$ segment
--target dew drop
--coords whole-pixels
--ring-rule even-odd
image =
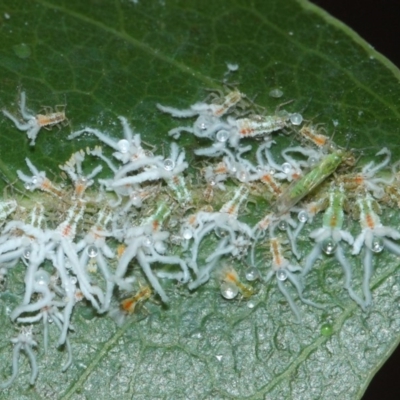
[[[305,210],[301,210],[303,211],[300,211],[298,215],[298,219],[301,223],[305,223],[308,219],[308,214]]]
[[[37,176],[32,176],[31,181],[32,185],[37,185],[38,181],[38,180]]]
[[[150,236],[146,236],[143,241],[143,245],[149,247],[153,244],[153,240],[152,239]]]
[[[221,130],[217,132],[216,137],[217,140],[222,143],[227,141],[229,137],[229,132],[226,130]]]
[[[212,178],[209,182],[210,186],[215,186],[216,185],[216,181],[213,179]]]
[[[253,309],[255,307],[256,303],[253,301],[248,301],[247,303],[247,307],[251,309]]]
[[[272,175],[274,175],[276,171],[274,171],[276,170],[272,168],[269,170],[269,174]]]
[[[185,229],[182,234],[183,238],[187,240],[190,240],[193,236],[193,234],[191,230],[189,229]]]
[[[260,274],[258,269],[254,267],[248,267],[245,272],[245,276],[248,281],[254,281],[259,278]]]
[[[279,230],[284,231],[287,229],[287,222],[283,220],[279,222],[278,227]]]
[[[287,278],[287,272],[284,270],[278,270],[277,272],[276,270],[276,275],[277,279],[281,281],[285,281]]]
[[[96,257],[98,253],[98,249],[95,245],[91,245],[89,246],[88,246],[86,250],[89,257],[92,258]]]
[[[166,158],[168,159],[165,159],[163,163],[164,165],[164,169],[167,171],[172,171],[175,167],[175,163],[172,159]]]
[[[238,295],[239,291],[238,287],[233,283],[231,282],[223,282],[220,287],[221,294],[224,298],[229,300],[233,299]]]
[[[42,269],[39,269],[34,275],[34,281],[39,285],[47,285],[50,281],[50,274],[46,271]]]
[[[371,249],[374,253],[379,253],[383,250],[384,246],[383,241],[381,238],[376,238],[376,236],[373,240],[372,244]]]
[[[27,247],[24,251],[23,253],[23,257],[28,260],[30,259],[31,253],[31,247]]]
[[[211,122],[210,117],[204,116],[199,116],[194,125],[196,126],[194,127],[202,131],[205,131],[209,129]]]
[[[292,169],[292,167],[290,163],[286,162],[284,163],[283,163],[281,167],[283,172],[286,174],[289,174]]]
[[[32,185],[29,183],[25,183],[24,186],[26,190],[32,190]]]
[[[279,98],[283,96],[283,91],[277,88],[276,89],[272,89],[269,93],[269,96],[275,98]]]
[[[76,284],[77,282],[77,278],[75,277],[70,277],[70,281],[72,284]]]
[[[24,43],[20,43],[22,44],[15,45],[13,46],[13,50],[14,52],[19,58],[24,59],[29,58],[31,54],[31,50],[30,46]]]
[[[331,336],[333,332],[333,328],[331,324],[327,323],[326,323],[322,325],[320,329],[320,332],[322,336]]]
[[[293,125],[299,125],[303,122],[303,118],[301,114],[297,113],[295,113],[290,115],[290,120]]]
[[[242,171],[237,174],[237,176],[238,180],[242,182],[247,182],[248,178],[248,175],[246,171]]]
[[[328,238],[322,241],[322,249],[327,255],[331,255],[336,249],[337,247],[337,243],[330,238]]]
[[[308,163],[310,167],[312,167],[316,165],[318,161],[317,158],[313,157],[311,157],[308,159]]]
[[[120,152],[123,153],[127,153],[129,149],[129,144],[128,140],[124,139],[121,139],[117,144],[118,147]]]
[[[144,152],[145,156],[150,158],[154,157],[154,155],[152,151],[148,150],[147,150]]]
[[[215,231],[216,236],[220,238],[225,237],[227,234],[226,230],[220,228],[216,228]]]

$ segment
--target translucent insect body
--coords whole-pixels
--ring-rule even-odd
[[[66,122],[66,117],[64,108],[60,111],[53,112],[51,108],[47,107],[47,114],[43,115],[43,114],[32,115],[26,107],[26,96],[25,92],[21,92],[20,107],[20,112],[24,122],[22,123],[11,113],[4,109],[2,110],[3,114],[11,120],[19,130],[27,132],[27,135],[30,140],[30,145],[34,145],[38,134],[41,128],[50,128],[55,125],[59,125],[62,123]],[[56,109],[60,107],[57,105]]]

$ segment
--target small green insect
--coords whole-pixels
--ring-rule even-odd
[[[312,169],[305,175],[299,179],[291,183],[287,189],[279,196],[274,206],[274,211],[278,216],[283,214],[290,210],[295,205],[321,183],[337,169],[344,159],[345,153],[343,150],[336,150],[336,151],[328,155],[324,158]]]

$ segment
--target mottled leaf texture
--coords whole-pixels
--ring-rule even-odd
[[[285,109],[302,112],[306,119],[321,122],[340,145],[358,149],[371,158],[385,145],[391,149],[395,160],[399,158],[400,102],[399,70],[348,28],[305,0],[236,0],[228,1],[174,0],[48,0],[3,0],[0,5],[0,107],[17,114],[20,90],[26,91],[28,108],[37,112],[43,107],[66,103],[70,126],[40,132],[35,146],[4,117],[0,117],[0,171],[6,182],[16,182],[16,169],[26,169],[24,158],[28,157],[57,180],[62,180],[57,165],[65,162],[74,150],[97,143],[96,138],[88,136],[81,140],[66,141],[69,130],[89,126],[102,128],[116,137],[122,135],[117,116],[125,115],[147,143],[155,143],[161,151],[169,141],[167,133],[177,122],[155,108],[157,102],[183,109],[207,96],[207,89],[222,89],[228,63],[239,64],[238,71],[229,73],[228,79],[259,104],[272,111],[281,103],[293,100]],[[74,357],[73,365],[65,372],[60,371],[67,352],[54,349],[58,331],[51,330],[51,350],[44,356],[40,323],[37,327],[39,378],[34,386],[29,385],[30,366],[26,357],[22,356],[20,375],[13,386],[1,394],[0,398],[31,399],[311,399],[359,399],[375,373],[397,345],[400,331],[400,289],[398,259],[384,251],[378,257],[372,283],[374,305],[368,313],[363,313],[343,289],[343,274],[338,264],[326,257],[310,275],[307,284],[306,296],[326,305],[324,311],[301,304],[302,325],[294,324],[290,309],[275,284],[266,286],[250,301],[226,301],[220,295],[217,283],[213,281],[192,293],[171,283],[167,289],[172,302],[166,307],[151,303],[120,328],[108,317],[95,315],[85,304],[78,304],[73,315],[74,332],[70,336]],[[20,301],[23,290],[23,270],[16,268],[1,294],[0,356],[1,362],[0,378],[4,382],[11,373],[12,348],[9,340],[16,332],[7,314]],[[399,211],[386,209],[381,219],[395,228],[400,224]],[[354,286],[361,291],[361,260],[354,258]],[[185,138],[181,141],[189,150],[196,146],[195,140]],[[283,96],[277,100],[268,94],[274,89],[283,90]],[[305,235],[300,251],[309,251],[311,244]],[[4,197],[12,197],[12,190],[2,183]]]

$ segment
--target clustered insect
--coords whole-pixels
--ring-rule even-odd
[[[194,135],[206,146],[193,151],[201,167],[189,168],[185,151],[175,142],[171,143],[168,155],[155,155],[132,129],[125,117],[119,116],[124,137],[118,138],[94,128],[86,127],[69,135],[69,140],[88,134],[96,137],[101,144],[75,152],[60,168],[71,182],[71,187],[53,182],[26,157],[27,171],[16,171],[27,193],[42,190],[45,203],[36,201],[30,206],[22,207],[17,200],[0,201],[0,274],[3,282],[11,269],[21,262],[25,265],[25,291],[20,303],[9,315],[21,328],[19,335],[11,340],[14,346],[12,375],[0,388],[8,388],[18,375],[18,359],[22,350],[28,357],[32,368],[30,383],[34,384],[37,374],[35,348],[41,344],[34,339],[31,324],[43,323],[43,346],[46,353],[49,345],[49,322],[53,321],[59,333],[58,346],[65,346],[68,354],[63,370],[72,365],[72,351],[69,336],[73,329],[71,318],[76,303],[84,299],[99,315],[108,313],[119,325],[137,309],[137,305],[153,297],[167,304],[170,297],[162,281],[168,279],[195,290],[215,276],[222,296],[229,301],[239,296],[245,300],[251,298],[275,277],[277,286],[295,315],[295,322],[301,323],[301,312],[293,295],[307,306],[320,308],[324,306],[305,297],[306,279],[319,258],[324,255],[335,259],[344,271],[344,286],[349,296],[365,311],[373,305],[370,280],[373,273],[374,255],[384,250],[400,256],[400,232],[382,223],[379,216],[381,206],[400,204],[397,164],[390,167],[391,153],[386,147],[377,153],[377,157],[384,157],[379,164],[372,161],[359,169],[352,153],[337,146],[321,125],[304,124],[301,114],[280,110],[271,115],[252,103],[237,89],[181,110],[157,104],[159,109],[175,118],[192,119],[192,123],[174,128],[168,134],[177,139],[184,132]],[[12,120],[17,128],[27,132],[32,146],[41,127],[56,125],[65,120],[64,111],[34,116],[25,108],[25,92],[21,92],[20,110],[24,124],[4,109],[3,114]],[[245,221],[246,207],[261,198],[269,204],[263,217],[252,226]],[[361,294],[352,281],[352,259],[361,253],[364,270]],[[292,135],[292,144],[279,152],[274,150],[281,137]],[[313,246],[309,254],[302,254],[297,243],[311,240]],[[302,231],[315,220],[322,220],[322,227],[309,229],[308,235]],[[87,158],[99,163],[89,174],[84,164]],[[351,232],[348,221],[359,220],[360,232]]]

